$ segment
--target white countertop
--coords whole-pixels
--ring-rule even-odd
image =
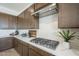
[[[63,47],[62,44],[59,44],[56,49],[57,50],[54,50],[41,46],[31,42],[29,41],[33,39],[34,38],[24,37],[18,36],[14,36],[15,38],[19,38],[18,39],[30,44],[43,50],[54,55],[59,56],[78,56],[79,55],[79,51],[72,49],[74,50],[70,49],[64,49],[64,45]]]

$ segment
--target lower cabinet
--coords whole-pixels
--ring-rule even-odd
[[[55,56],[51,54],[38,48],[27,43],[16,38],[12,37],[7,37],[5,38],[0,38],[0,51],[3,50],[11,48],[15,48],[15,49],[19,54],[21,56]]]
[[[20,39],[15,39],[14,42],[14,46],[16,47],[14,47],[17,52],[18,52],[20,56],[28,56],[29,55],[29,51],[28,44],[24,42],[19,40]]]
[[[18,50],[18,39],[15,38],[14,41],[14,47],[17,52],[18,52],[19,48]]]
[[[23,46],[23,51],[22,56],[29,56],[29,47],[24,45]]]
[[[26,43],[18,39],[15,39],[14,41],[14,45],[15,49],[19,54],[21,56],[55,56],[51,54],[36,47]]]
[[[17,51],[21,57],[22,53],[22,44],[18,43],[17,50]]]
[[[3,37],[5,38],[0,38],[0,51],[5,50],[12,48],[13,48],[13,42],[14,38],[12,37]]]

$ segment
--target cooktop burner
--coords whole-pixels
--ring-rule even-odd
[[[32,39],[31,42],[32,42],[39,45],[49,48],[55,50],[57,46],[59,43],[58,41],[50,40],[42,38],[34,38],[36,39]]]

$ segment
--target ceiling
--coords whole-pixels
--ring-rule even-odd
[[[0,3],[0,11],[1,13],[5,13],[17,16],[26,9],[33,4],[31,3]]]

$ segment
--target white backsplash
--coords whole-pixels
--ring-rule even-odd
[[[0,36],[7,36],[12,33],[16,31],[14,30],[0,30]],[[28,33],[28,30],[19,30],[19,31],[20,34],[24,33]]]
[[[60,41],[59,37],[58,39],[58,35],[57,31],[61,30],[59,29],[58,28],[58,14],[54,14],[54,15],[47,16],[39,19],[39,24],[38,37],[41,37],[53,40],[59,40]]]
[[[0,30],[0,36],[7,36],[11,33],[15,31],[16,30]]]

